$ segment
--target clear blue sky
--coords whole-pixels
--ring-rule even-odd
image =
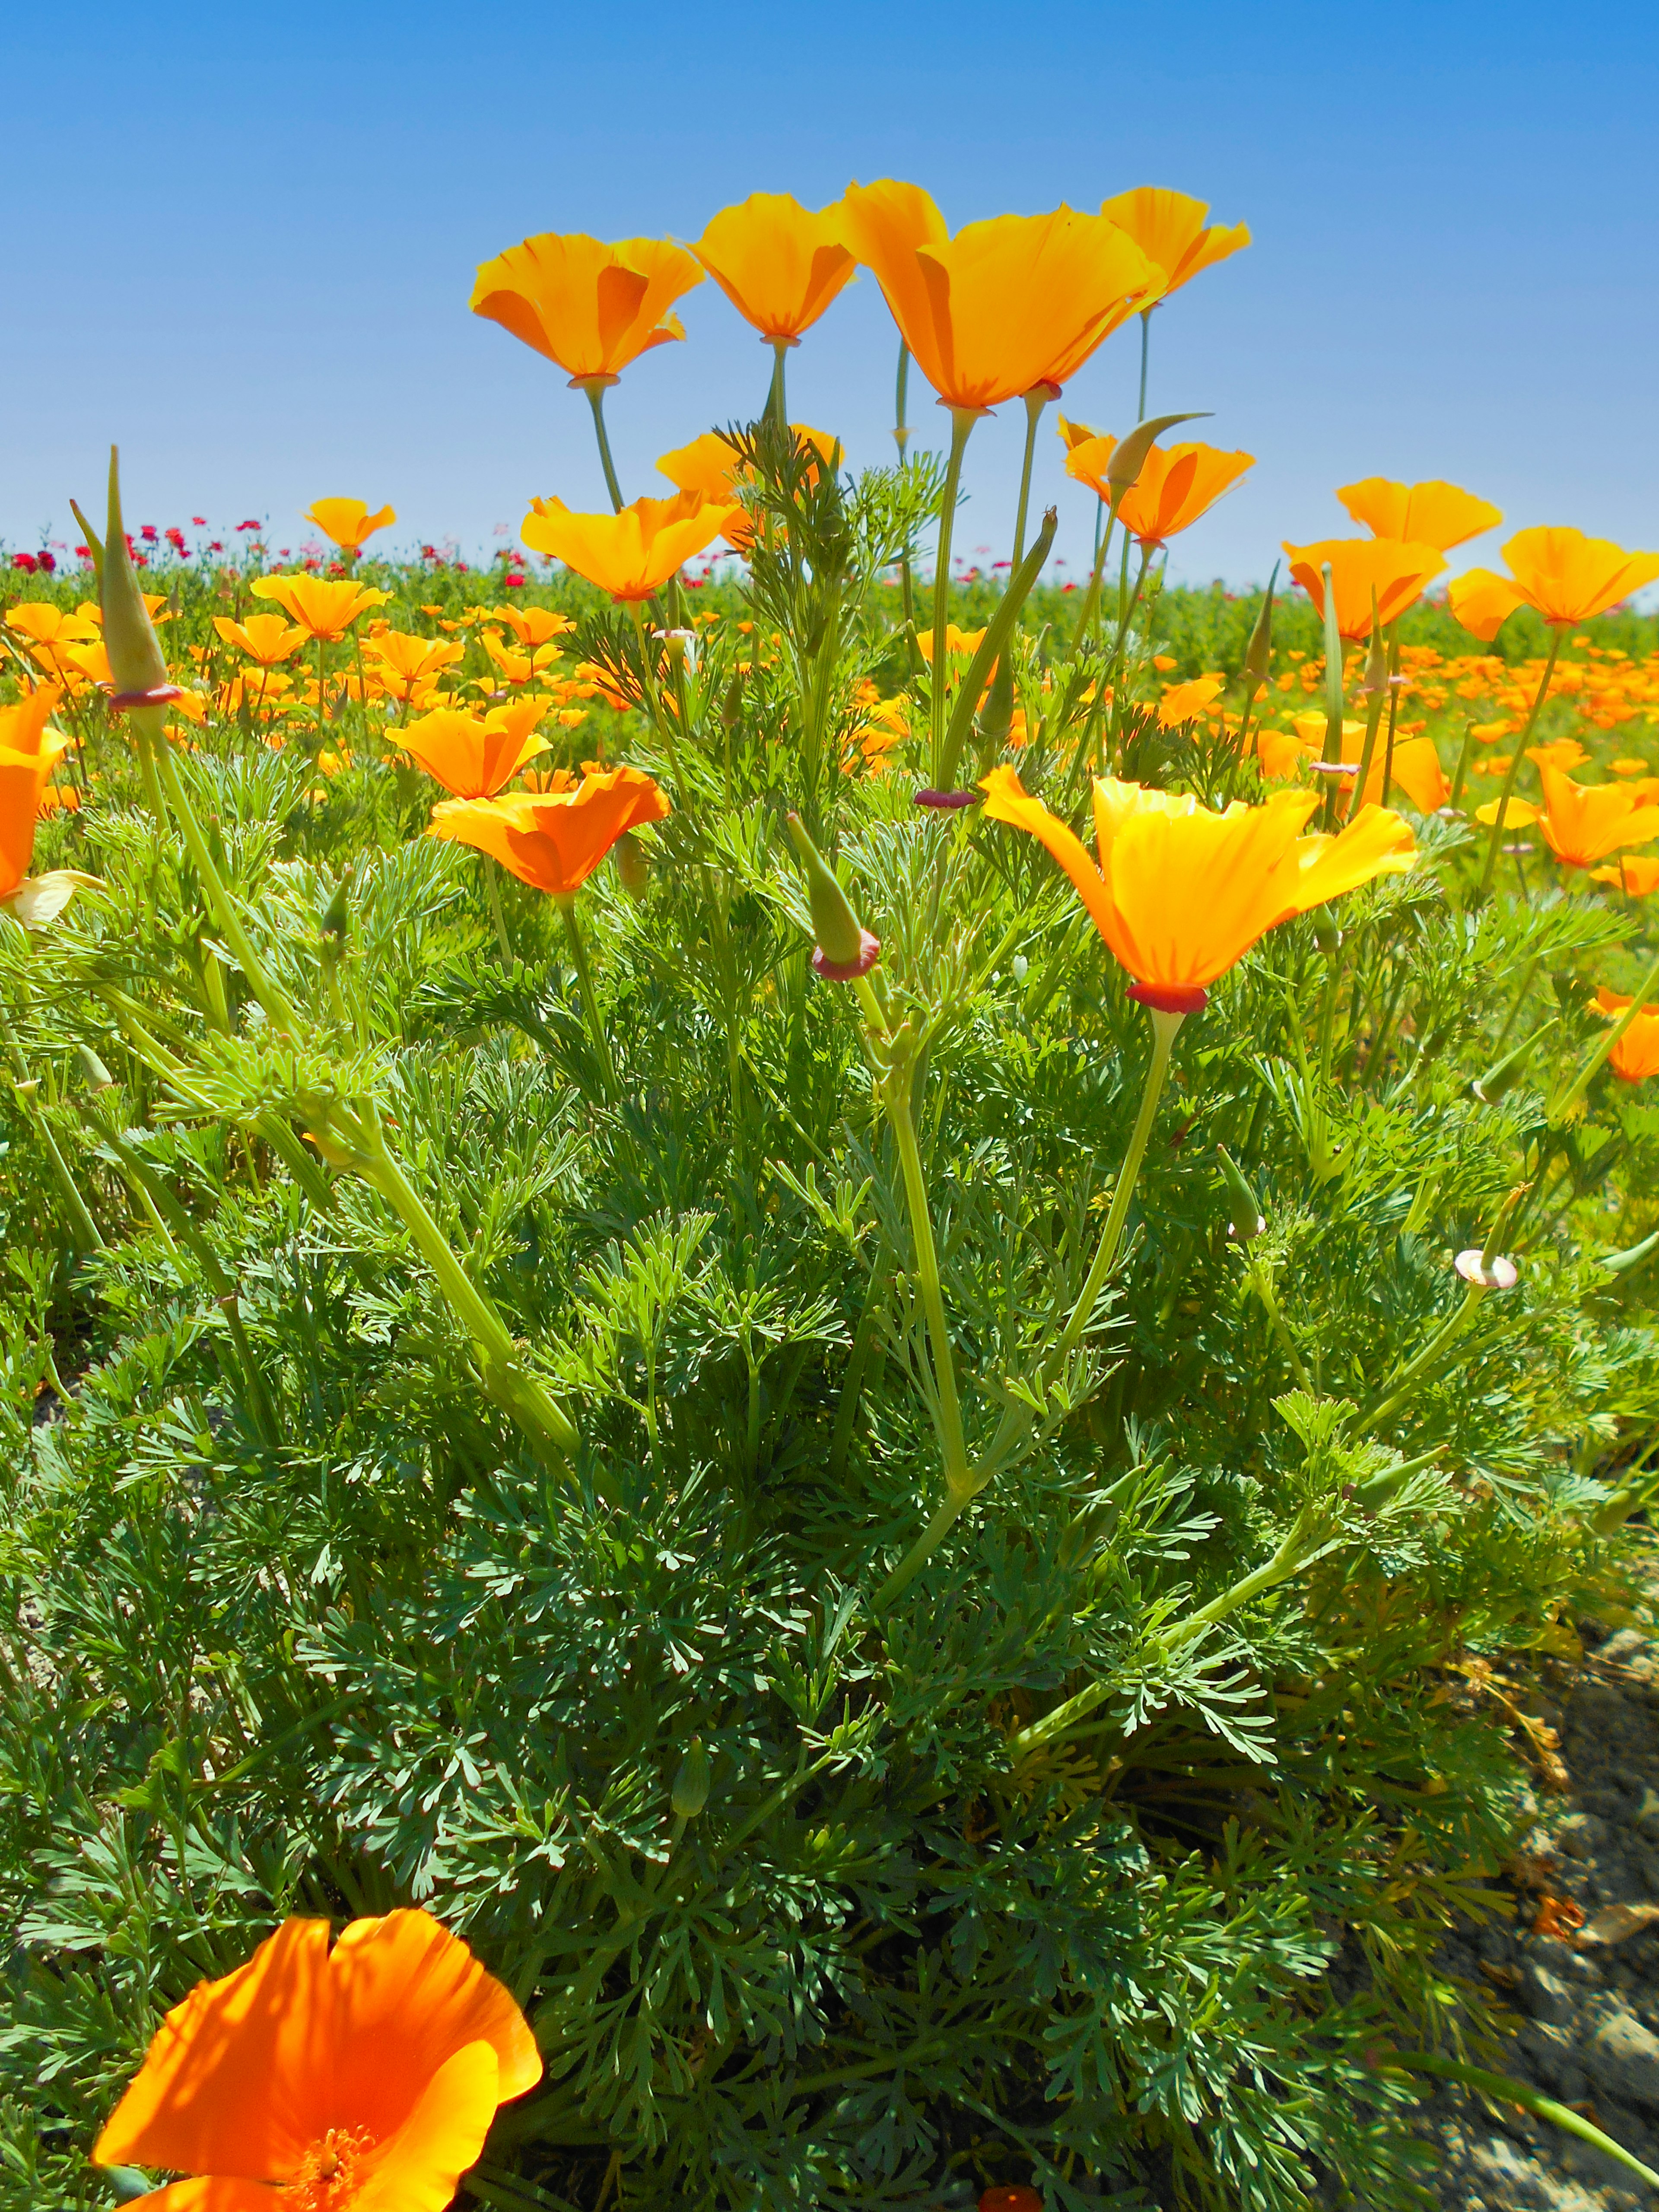
[[[814,206],[881,173],[925,183],[952,223],[1165,183],[1210,200],[1215,219],[1251,224],[1255,246],[1195,281],[1154,319],[1152,410],[1213,409],[1205,435],[1259,457],[1250,477],[1175,546],[1174,574],[1261,578],[1280,541],[1348,532],[1330,488],[1360,476],[1447,477],[1500,503],[1509,526],[1567,521],[1632,546],[1659,546],[1658,18],[1650,5],[1497,0],[1240,4],[728,0],[689,8],[643,0],[488,9],[353,0],[266,9],[166,0],[142,8],[91,0],[79,9],[13,9],[8,27],[6,331],[0,350],[0,535],[14,548],[71,533],[67,497],[97,500],[108,440],[123,444],[131,523],[269,516],[276,544],[298,544],[312,498],[343,493],[398,507],[399,540],[452,537],[481,548],[538,492],[603,504],[586,407],[556,370],[465,307],[475,264],[534,230],[696,236],[715,210],[755,189],[788,190]],[[681,304],[689,337],[630,367],[609,404],[626,490],[665,492],[653,456],[762,404],[769,356],[708,282]],[[792,356],[791,412],[842,435],[854,464],[890,457],[895,339],[878,289],[864,276]],[[958,546],[1006,550],[1023,418],[1016,405],[975,433]],[[1119,430],[1133,419],[1134,325],[1085,368],[1061,402],[1066,413]],[[1093,500],[1062,478],[1058,441],[1045,426],[1038,495],[1060,499],[1063,553],[1085,553]],[[938,417],[913,378],[913,418]],[[1462,557],[1492,560],[1501,532]]]

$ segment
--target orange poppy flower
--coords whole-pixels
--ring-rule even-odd
[[[1659,1073],[1659,1010],[1644,1006],[1608,1054],[1608,1062],[1619,1076],[1630,1082],[1638,1081]],[[1595,1011],[1609,1019],[1616,1019],[1631,1004],[1631,994],[1619,994],[1602,986],[1596,993]]]
[[[489,799],[499,792],[529,761],[549,750],[547,741],[535,735],[535,726],[547,710],[544,702],[514,702],[481,716],[461,709],[439,707],[395,733],[395,742],[459,799]]]
[[[706,432],[688,445],[659,456],[654,465],[682,491],[700,493],[706,498],[731,501],[748,477],[748,471],[730,444],[716,432]],[[789,427],[796,437],[806,439],[827,463],[832,461],[840,441],[808,425],[793,422]],[[753,538],[753,519],[745,510],[722,532],[726,542],[734,551],[745,552]]]
[[[853,277],[857,264],[842,239],[838,204],[811,213],[790,195],[757,193],[715,215],[691,251],[740,313],[769,342],[793,344]]]
[[[1625,854],[1613,866],[1592,869],[1591,880],[1607,883],[1632,896],[1646,896],[1659,888],[1659,858]]]
[[[0,902],[11,897],[28,877],[36,822],[43,793],[58,758],[67,748],[69,740],[46,726],[62,695],[58,686],[45,683],[10,707],[0,708]]]
[[[440,673],[463,658],[464,647],[445,641],[434,641],[388,628],[363,639],[363,651],[370,678],[396,700],[411,699],[422,692],[429,693]]]
[[[214,628],[222,640],[237,647],[262,667],[276,666],[307,641],[307,631],[287,622],[281,614],[251,614],[244,623],[223,617],[214,617]]]
[[[966,226],[952,238],[932,198],[921,188],[887,179],[867,187],[850,185],[843,204],[843,234],[860,261],[873,270],[905,343],[942,402],[974,415],[1045,385],[1058,389],[1126,317],[1156,291],[1160,276],[1134,243],[1112,222],[1063,207],[1035,218],[1007,216]]]
[[[396,511],[388,504],[371,515],[364,501],[345,498],[319,499],[306,513],[305,519],[312,522],[343,552],[351,556],[360,552],[368,536],[396,521]]]
[[[1580,786],[1559,769],[1546,765],[1539,770],[1546,803],[1538,824],[1553,854],[1566,866],[1588,868],[1622,847],[1648,843],[1659,836],[1659,804],[1627,785]]]
[[[1547,623],[1559,629],[1571,628],[1613,606],[1659,576],[1659,555],[1628,552],[1610,541],[1589,538],[1573,527],[1546,526],[1520,532],[1502,550],[1511,572],[1509,578],[1486,568],[1474,568],[1451,581],[1448,602],[1455,618],[1477,638],[1490,642],[1507,617],[1522,605],[1531,605]]]
[[[499,2104],[525,2093],[542,2077],[542,2060],[518,2004],[463,1943],[421,1910],[351,1922],[331,1952],[326,1921],[290,1918],[240,1968],[218,1981],[201,1983],[167,2016],[93,2153],[95,2162],[176,2168],[193,2176],[149,2197],[159,2212],[251,2212],[291,2203],[295,2212],[445,2212],[460,2175],[476,2161]]]
[[[648,349],[685,337],[683,325],[669,310],[673,302],[702,280],[702,270],[690,253],[669,241],[639,238],[608,245],[586,234],[541,234],[480,265],[470,303],[472,312],[496,322],[568,372],[572,386],[614,384],[621,370]]]
[[[1206,224],[1208,204],[1168,188],[1140,187],[1109,198],[1102,204],[1101,215],[1122,228],[1163,275],[1158,298],[1168,296],[1197,274],[1250,244],[1252,237],[1247,225],[1227,227]]]
[[[982,780],[986,815],[1038,836],[1071,878],[1107,945],[1134,980],[1132,995],[1164,1012],[1188,1013],[1205,1005],[1207,988],[1269,929],[1379,875],[1408,870],[1417,857],[1410,828],[1393,811],[1369,805],[1337,837],[1299,834],[1321,800],[1318,793],[1279,792],[1255,808],[1235,803],[1220,814],[1202,807],[1197,800],[1112,780],[1093,780],[1099,866],[1072,830],[1024,791],[1012,769],[1000,765]]]
[[[510,629],[521,645],[534,649],[574,630],[575,624],[569,616],[538,606],[519,607],[505,605],[480,612],[490,622],[500,622]]]
[[[1338,489],[1336,496],[1354,520],[1370,529],[1376,537],[1431,545],[1446,552],[1498,525],[1503,520],[1501,509],[1441,479],[1408,485],[1375,477]]]
[[[1198,520],[1254,465],[1254,457],[1241,451],[1226,453],[1199,441],[1164,448],[1150,447],[1137,480],[1123,495],[1118,508],[1120,520],[1144,547],[1156,546]],[[1072,445],[1066,459],[1066,473],[1089,486],[1109,503],[1112,495],[1104,473],[1118,441],[1109,434]]]
[[[711,499],[696,492],[681,492],[670,501],[640,498],[614,514],[572,512],[562,501],[535,499],[520,532],[527,546],[553,556],[619,600],[642,602],[675,574],[685,561],[704,550],[744,512],[739,504]]]
[[[253,595],[274,601],[313,639],[323,642],[337,642],[362,612],[389,599],[386,592],[346,580],[331,580],[302,574],[260,577],[250,586]]]
[[[1322,616],[1325,611],[1322,564],[1330,563],[1339,634],[1346,641],[1364,641],[1371,634],[1374,594],[1376,618],[1386,627],[1417,599],[1429,581],[1446,567],[1444,555],[1432,544],[1378,538],[1323,541],[1301,547],[1284,543],[1293,579],[1306,589]]]
[[[557,898],[569,899],[626,830],[666,817],[671,810],[665,796],[650,776],[629,766],[585,775],[575,788],[545,793],[508,793],[493,799],[451,800],[435,807],[428,835],[471,845],[495,858],[521,880]]]

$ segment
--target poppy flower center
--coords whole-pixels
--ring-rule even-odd
[[[281,2194],[293,2212],[342,2212],[356,2194],[363,2177],[358,2170],[361,2159],[374,2147],[374,2138],[367,2130],[331,2129],[307,2148],[293,2182]]]

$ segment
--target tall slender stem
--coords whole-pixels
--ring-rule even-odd
[[[943,492],[937,544],[934,589],[932,685],[933,754],[936,773],[942,757],[947,722],[947,636],[951,544],[963,453],[979,410],[951,409],[951,440]]]
[[[1586,1091],[1592,1079],[1646,1005],[1659,983],[1659,962],[1656,962],[1628,1006],[1623,1009],[1617,1021],[1610,1024],[1606,1035],[1594,1048],[1568,1090],[1550,1107],[1549,1120],[1558,1126],[1569,1116]]]
[[[785,431],[787,420],[786,389],[786,359],[792,340],[784,338],[771,340],[775,355],[775,362],[768,398],[768,409],[779,432]]]
[[[910,432],[907,423],[908,374],[910,359],[908,346],[902,338],[900,344],[896,380],[896,418],[893,434],[902,466],[907,456],[906,450]]]
[[[557,900],[564,916],[588,1027],[608,1092],[614,1093],[617,1085],[609,1037],[599,1010],[584,941],[576,915],[576,895],[571,894]]]
[[[1023,556],[1036,435],[1040,416],[1054,392],[1053,387],[1042,383],[1024,395],[1028,420],[1011,564],[1011,570],[1018,568]]]
[[[491,855],[483,854],[483,862],[488,902],[505,969],[510,976],[516,964],[501,902],[498,864]]]
[[[604,396],[609,380],[594,377],[581,379],[580,386],[586,393],[592,410],[599,454],[608,491],[615,511],[620,512],[624,503],[613,460],[604,415]]]
[[[1525,725],[1516,743],[1498,803],[1476,897],[1483,900],[1490,890],[1504,830],[1508,801],[1512,793],[1521,763],[1549,691],[1563,635],[1561,629],[1553,628],[1545,667]]]
[[[1141,338],[1139,397],[1137,422],[1145,421],[1146,415],[1150,329],[1152,308],[1147,307],[1140,311]]]

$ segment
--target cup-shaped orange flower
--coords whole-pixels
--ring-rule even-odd
[[[1224,452],[1196,441],[1168,447],[1151,447],[1134,483],[1123,494],[1118,509],[1120,520],[1145,547],[1158,546],[1198,520],[1254,465],[1254,457],[1242,451]],[[1118,441],[1111,435],[1100,435],[1070,446],[1066,460],[1066,474],[1092,488],[1109,504],[1113,495],[1104,473]]]
[[[94,2148],[96,2162],[167,2167],[194,2176],[148,2198],[159,2212],[232,2212],[287,2206],[306,2212],[445,2212],[461,2174],[475,2162],[499,2105],[535,2086],[544,2067],[518,2003],[462,1942],[421,1910],[351,1922],[331,1952],[326,1921],[290,1918],[228,1977],[198,1985],[159,2027],[142,2067]]]
[[[0,709],[0,902],[11,899],[28,878],[35,829],[42,794],[69,740],[48,727],[49,719],[62,694],[57,686],[46,683],[27,695],[17,704]]]
[[[278,665],[307,641],[307,630],[287,621],[280,613],[251,614],[241,623],[227,617],[214,617],[214,629],[222,640],[236,647],[260,666],[270,667]]]
[[[396,511],[388,504],[371,514],[365,501],[347,497],[319,499],[306,513],[305,519],[313,523],[349,557],[358,554],[369,536],[397,521]]]
[[[1638,790],[1625,785],[1582,786],[1559,769],[1546,764],[1539,769],[1545,803],[1537,824],[1556,859],[1571,866],[1589,868],[1617,849],[1649,843],[1659,836],[1659,802],[1641,796]]]
[[[1129,234],[1164,276],[1158,297],[1168,296],[1197,274],[1252,243],[1248,225],[1222,226],[1207,223],[1208,204],[1168,188],[1140,187],[1104,200],[1100,213]]]
[[[843,204],[843,236],[860,260],[874,272],[902,335],[921,369],[945,405],[971,415],[1045,386],[1061,386],[1127,314],[1157,290],[1161,277],[1139,246],[1113,222],[1064,207],[1034,217],[1006,216],[966,226],[952,238],[937,206],[921,188],[889,179],[848,188]]]
[[[534,500],[520,532],[526,546],[555,557],[618,600],[642,602],[676,574],[684,562],[705,549],[744,513],[739,502],[708,498],[697,492],[682,492],[668,501],[640,498],[614,514],[572,512],[560,500]]]
[[[1326,609],[1322,567],[1330,564],[1338,632],[1344,640],[1352,643],[1370,637],[1374,617],[1386,626],[1413,604],[1429,582],[1446,567],[1444,554],[1432,544],[1377,538],[1323,541],[1301,547],[1285,543],[1293,579],[1307,590],[1322,617]]]
[[[1507,617],[1525,604],[1558,629],[1571,629],[1609,609],[1659,577],[1659,554],[1627,551],[1610,541],[1590,538],[1571,526],[1543,526],[1517,532],[1502,548],[1511,574],[1507,577],[1487,568],[1474,568],[1451,581],[1448,600],[1455,617],[1478,639],[1490,642]]]
[[[615,383],[620,372],[647,349],[684,337],[684,326],[670,310],[673,302],[702,280],[703,271],[690,252],[670,241],[636,238],[609,245],[584,234],[534,235],[480,266],[470,303],[472,312],[496,322],[566,371],[573,386]]]
[[[349,580],[328,580],[302,573],[258,578],[250,586],[253,595],[275,602],[314,641],[337,642],[362,612],[389,599],[387,592]]]
[[[586,775],[576,787],[559,792],[506,793],[489,799],[456,799],[435,807],[428,835],[471,845],[494,858],[521,880],[561,900],[569,900],[625,831],[665,818],[671,811],[668,799],[649,775],[626,766]]]
[[[857,262],[841,236],[841,210],[838,204],[813,213],[788,194],[757,193],[715,215],[691,250],[740,314],[772,343],[795,343],[853,277]]]
[[[735,500],[750,472],[730,444],[716,432],[706,432],[688,445],[659,456],[654,465],[679,490],[699,493],[707,498],[726,501]],[[792,422],[790,428],[796,438],[806,440],[826,462],[832,461],[840,442],[832,436],[807,425]],[[726,543],[735,551],[745,553],[754,537],[753,518],[745,510],[722,532]]]
[[[1443,480],[1429,480],[1408,485],[1374,477],[1338,489],[1336,496],[1354,520],[1370,530],[1376,537],[1431,545],[1446,552],[1501,523],[1503,513],[1496,506]]]
[[[1659,890],[1659,857],[1643,856],[1624,854],[1617,862],[1608,866],[1595,868],[1590,872],[1592,880],[1607,883],[1632,896],[1646,896]]]
[[[1409,825],[1389,810],[1368,805],[1335,837],[1300,834],[1321,801],[1319,794],[1280,791],[1256,807],[1234,804],[1218,814],[1190,795],[1175,795],[1114,780],[1093,781],[1098,866],[1073,832],[1024,789],[1012,769],[1000,765],[982,781],[986,815],[1036,836],[1069,876],[1109,950],[1133,979],[1132,995],[1161,1012],[1186,1013],[1202,1008],[1212,984],[1272,927],[1386,872],[1403,872],[1415,864],[1415,845]]]
[[[1659,1073],[1659,1010],[1645,1006],[1641,1007],[1608,1053],[1608,1061],[1617,1075],[1633,1083]],[[1616,1020],[1632,1003],[1632,994],[1619,994],[1602,986],[1596,993],[1595,1011],[1609,1020]]]
[[[489,799],[501,791],[528,762],[548,750],[548,741],[535,735],[535,726],[547,709],[540,702],[510,702],[482,716],[459,709],[441,707],[412,721],[396,733],[396,743],[459,799]]]

